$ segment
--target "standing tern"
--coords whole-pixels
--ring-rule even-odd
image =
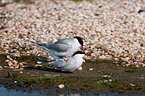
[[[50,55],[55,59],[51,61],[47,61],[39,59],[34,57],[34,59],[36,59],[38,61],[51,65],[55,67],[56,68],[57,68],[62,71],[67,72],[71,72],[75,70],[81,66],[83,62],[83,58],[85,54],[85,52],[79,51],[75,52],[72,56],[73,57],[68,57],[68,61],[67,62],[62,58],[50,52],[49,51]],[[58,59],[59,58],[61,59]]]
[[[44,43],[36,43],[32,41],[31,42],[37,45],[45,48],[49,50],[55,54],[62,57],[71,57],[77,50],[78,52],[78,50],[81,46],[81,48],[84,52],[83,45],[83,41],[81,37],[75,37],[73,38],[67,38],[56,41],[58,42]]]

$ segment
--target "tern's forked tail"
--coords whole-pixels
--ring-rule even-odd
[[[33,57],[34,59],[43,63],[50,64],[50,61],[48,61],[36,58],[37,57]]]

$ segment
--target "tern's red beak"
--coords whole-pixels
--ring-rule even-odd
[[[81,45],[81,48],[84,52],[84,49]]]
[[[69,61],[67,59],[63,59],[67,62]]]

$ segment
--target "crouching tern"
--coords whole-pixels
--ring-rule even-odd
[[[50,65],[55,67],[56,68],[57,68],[62,71],[67,72],[71,72],[75,70],[81,66],[83,62],[83,58],[85,54],[85,52],[79,51],[75,52],[72,56],[67,58],[68,61],[64,60],[64,58],[62,57],[60,57],[54,54],[49,51],[48,50],[49,55],[50,55],[55,59],[51,61],[47,61],[39,59],[34,57],[35,60],[36,58],[36,60]]]
[[[37,45],[47,49],[54,53],[55,54],[62,57],[71,57],[75,52],[79,50],[80,47],[84,52],[83,45],[83,41],[81,37],[75,37],[73,38],[67,38],[56,41],[58,42],[44,43],[36,43],[32,41],[31,42]]]

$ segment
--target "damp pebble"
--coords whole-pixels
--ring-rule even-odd
[[[112,76],[106,75],[101,76],[104,77],[110,77]]]
[[[138,65],[136,65],[136,67],[141,67]]]
[[[11,60],[6,59],[8,60],[5,60],[5,62],[9,62]]]
[[[110,79],[108,80],[111,82],[114,80]]]
[[[38,67],[42,67],[42,65],[35,64],[37,65],[34,66]]]
[[[131,86],[135,86],[135,84],[130,83]]]
[[[13,60],[13,63],[17,64],[19,62],[17,60]]]
[[[95,69],[91,68],[89,70],[91,71]]]
[[[3,70],[4,69],[1,65],[0,68],[0,70]]]
[[[25,68],[20,68],[20,70],[23,70]]]
[[[19,68],[19,65],[16,65],[15,68]]]
[[[23,63],[19,63],[20,66],[23,66]]]
[[[103,82],[108,82],[108,80],[103,80]]]
[[[14,81],[14,83],[17,83],[19,81]]]
[[[24,72],[22,71],[18,72],[22,74]]]
[[[58,88],[62,89],[63,88],[66,86],[64,84],[60,84],[59,86],[58,84]]]
[[[8,68],[8,66],[3,66],[4,68]]]
[[[76,70],[82,70],[82,67],[80,67]]]
[[[19,67],[23,68],[27,66],[22,65]]]
[[[42,62],[37,61],[37,64],[41,64]]]
[[[7,68],[13,69],[14,67],[15,66],[10,66]]]

